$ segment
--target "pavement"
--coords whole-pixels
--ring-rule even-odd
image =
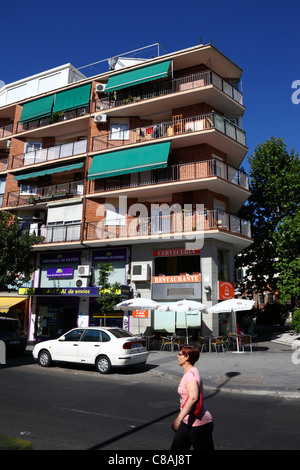
[[[300,340],[300,336],[291,331],[267,333],[268,338],[261,337],[252,351],[246,350],[242,354],[229,350],[224,352],[202,352],[196,365],[203,380],[204,392],[226,392],[261,395],[294,399],[300,398]],[[150,350],[147,365],[152,374],[158,375],[170,380],[179,382],[182,376],[182,371],[177,362],[177,351],[161,351]]]

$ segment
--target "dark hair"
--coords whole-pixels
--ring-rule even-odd
[[[180,348],[180,351],[184,356],[188,357],[188,362],[192,365],[194,365],[197,361],[199,358],[200,352],[199,354],[199,349],[190,345],[184,345]]]

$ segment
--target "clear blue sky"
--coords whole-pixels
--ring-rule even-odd
[[[78,67],[115,55],[157,42],[169,53],[199,44],[201,37],[205,44],[212,40],[214,45],[243,69],[242,83],[246,110],[243,121],[243,127],[247,133],[248,155],[253,153],[256,145],[273,136],[282,137],[289,149],[293,147],[300,154],[300,106],[292,103],[292,82],[300,79],[300,0],[251,0],[247,2],[233,0],[193,1],[172,1],[146,2],[133,0],[108,2],[101,0],[70,1],[62,0],[43,1],[31,0],[27,2],[4,2],[1,6],[1,55],[0,80],[8,83],[69,62]],[[243,165],[248,170],[247,157]]]

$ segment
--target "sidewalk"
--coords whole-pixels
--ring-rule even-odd
[[[196,365],[203,380],[204,391],[227,392],[275,396],[289,398],[300,398],[300,350],[296,361],[292,362],[292,356],[297,350],[291,347],[286,337],[281,341],[280,337],[273,340],[258,343],[252,353],[248,350],[243,353],[236,353],[232,351],[220,352],[204,352],[200,354],[200,358]],[[177,351],[150,351],[147,364],[152,367],[151,372],[179,382],[183,373],[177,362]]]

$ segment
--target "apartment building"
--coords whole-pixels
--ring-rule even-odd
[[[122,69],[112,66],[105,72],[89,78],[73,70],[63,85],[53,78],[53,70],[40,77],[49,88],[36,86],[36,95],[5,102],[0,108],[0,181],[2,210],[9,210],[18,216],[21,224],[43,237],[43,241],[32,249],[39,267],[33,275],[31,290],[20,289],[18,294],[29,297],[28,327],[30,340],[53,337],[77,325],[120,325],[134,332],[175,332],[188,326],[192,335],[212,331],[216,334],[230,327],[230,316],[213,316],[203,313],[185,315],[173,312],[146,311],[142,312],[112,312],[104,317],[97,304],[99,263],[108,260],[114,267],[109,281],[121,283],[122,297],[139,296],[151,298],[161,304],[185,298],[200,301],[209,307],[218,301],[234,297],[234,256],[252,242],[249,223],[237,217],[237,211],[249,197],[248,176],[239,168],[247,152],[245,132],[242,127],[242,118],[245,110],[240,85],[242,69],[209,43],[146,60],[137,61]]]

